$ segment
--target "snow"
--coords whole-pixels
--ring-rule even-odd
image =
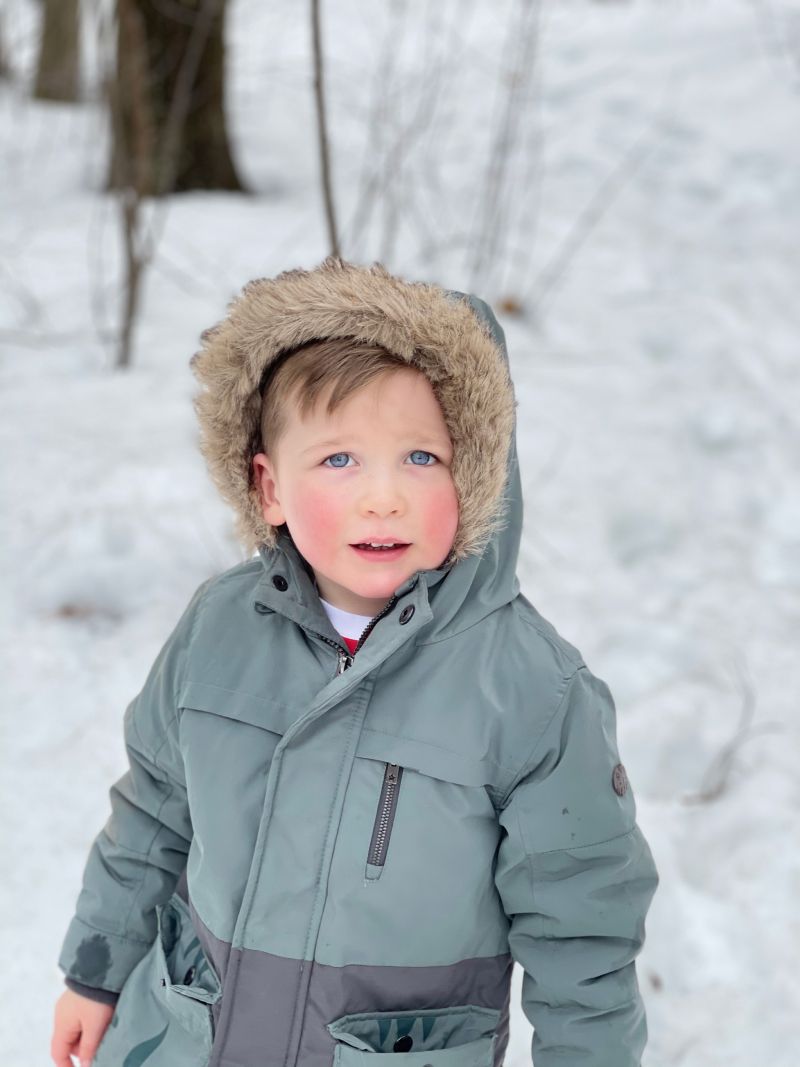
[[[794,670],[800,627],[800,375],[798,351],[800,260],[800,8],[795,0],[606,3],[566,0],[536,3],[368,5],[349,0],[323,9],[336,191],[346,256],[479,294],[495,306],[506,330],[516,386],[526,517],[519,572],[523,591],[611,687],[618,709],[620,747],[661,876],[638,968],[651,1033],[643,1067],[797,1067],[800,1006],[799,734]],[[295,4],[234,0],[229,27],[230,115],[237,157],[253,196],[185,194],[157,216],[165,227],[145,289],[132,369],[113,372],[113,331],[119,313],[120,241],[115,205],[102,190],[108,148],[92,53],[81,106],[36,103],[25,96],[35,56],[37,4],[16,0],[4,7],[4,37],[15,80],[0,85],[0,428],[4,506],[2,633],[3,956],[0,1033],[7,1063],[48,1064],[52,1008],[63,987],[55,961],[76,899],[88,845],[106,818],[109,784],[124,771],[121,715],[197,584],[243,558],[198,453],[188,362],[200,335],[247,279],[318,263],[328,251],[318,179],[308,28]],[[533,76],[516,81],[507,171],[496,174],[495,258],[481,267],[472,255],[487,205],[486,185],[524,11],[538,34]],[[509,1067],[529,1065],[530,1027],[519,1008],[521,974],[515,970]],[[745,724],[718,797],[699,803],[696,795],[719,784],[712,768]],[[505,296],[523,302],[521,317],[498,311]],[[378,196],[357,208],[372,173]],[[383,99],[383,125],[370,121]]]

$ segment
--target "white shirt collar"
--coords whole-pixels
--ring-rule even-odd
[[[372,620],[372,616],[365,616],[349,612],[330,604],[320,596],[320,600],[335,630],[344,637],[357,640]]]

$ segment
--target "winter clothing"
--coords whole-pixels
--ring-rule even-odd
[[[333,627],[342,638],[349,651],[354,654],[358,647],[358,641],[371,622],[371,617],[360,615],[347,611],[329,603],[320,596],[320,601]]]
[[[247,286],[223,323],[207,333],[193,364],[206,390],[198,400],[205,453],[219,487],[238,512],[239,533],[259,554],[200,585],[123,719],[130,770],[111,788],[112,815],[91,848],[78,905],[58,962],[71,981],[122,994],[94,1063],[103,1067],[370,1067],[376,1056],[403,1055],[406,1067],[501,1067],[508,1040],[509,986],[514,959],[523,966],[522,1007],[535,1028],[532,1051],[536,1067],[637,1067],[647,1037],[635,965],[657,876],[617,750],[614,703],[607,686],[522,594],[515,574],[522,523],[522,501],[514,431],[514,402],[502,330],[481,300],[331,259],[312,271],[294,271]],[[265,525],[249,477],[250,458],[258,449],[259,386],[282,352],[316,336],[376,340],[425,371],[438,397],[455,446],[454,473],[461,520],[451,557],[442,567],[409,576],[362,636],[354,656],[343,644],[286,529]]]

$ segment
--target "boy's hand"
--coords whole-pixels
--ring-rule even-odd
[[[82,1067],[89,1066],[114,1013],[114,1007],[79,995],[68,988],[56,1002],[53,1034],[51,1041],[51,1057],[57,1067],[73,1067],[71,1055],[77,1056]]]

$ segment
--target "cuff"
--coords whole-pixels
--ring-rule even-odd
[[[64,981],[67,987],[74,992],[88,999],[112,1006],[116,1005],[120,993],[99,988],[87,986],[65,977]]]
[[[101,988],[108,991],[121,990],[130,973],[149,950],[150,943],[139,940],[131,940],[91,927],[75,916],[69,925],[57,964],[67,978],[79,984],[96,989]]]

